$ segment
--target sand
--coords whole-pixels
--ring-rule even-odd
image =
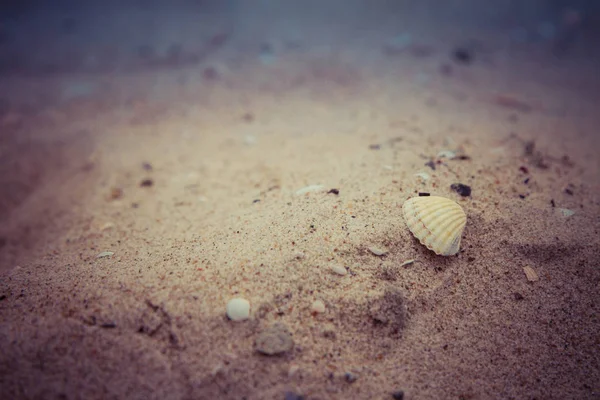
[[[579,41],[557,60],[550,40],[507,45],[505,29],[448,22],[449,10],[427,18],[441,23],[419,26],[427,7],[360,12],[329,6],[343,23],[333,27],[321,13],[299,10],[285,23],[277,17],[291,12],[261,5],[273,14],[252,13],[249,4],[239,5],[234,18],[209,1],[210,14],[197,26],[186,20],[187,12],[165,13],[163,23],[197,34],[197,50],[168,58],[107,50],[94,68],[68,62],[49,72],[28,58],[5,70],[0,85],[4,99],[0,124],[0,399],[431,399],[600,399],[600,191],[598,62]],[[414,239],[402,219],[401,204],[422,191],[458,201],[469,217],[458,256],[438,257]],[[287,329],[294,343],[273,356],[257,352],[256,343],[273,326]],[[227,301],[240,296],[251,303],[250,319],[230,322],[225,315]],[[400,34],[399,19],[412,33],[409,49],[389,49],[390,38]],[[133,17],[131,43],[144,36],[146,15]],[[466,62],[453,56],[457,47],[477,39]],[[463,197],[449,187],[456,182],[471,186],[471,195]],[[124,19],[118,8],[108,8],[103,18]],[[540,279],[530,282],[522,268],[531,266]],[[77,29],[84,29],[85,16],[76,15]],[[146,43],[159,48],[160,35]],[[332,271],[343,266],[346,276]]]

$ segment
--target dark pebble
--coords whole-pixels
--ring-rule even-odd
[[[465,48],[458,48],[454,50],[453,55],[454,60],[459,63],[466,64],[470,64],[473,60],[473,55],[471,51]]]
[[[552,198],[550,202],[552,207],[555,207],[556,205],[554,200]]]
[[[471,194],[471,187],[460,183],[456,183],[451,185],[451,189],[455,191],[460,195],[464,197],[470,196]]]
[[[257,199],[253,200],[253,202],[254,204],[260,202],[260,199]]]
[[[8,297],[5,295],[1,295],[0,297],[0,301],[4,300]]]
[[[152,165],[150,163],[146,162],[145,162],[143,163],[142,164],[142,168],[146,171],[152,171],[153,169]]]
[[[523,295],[519,294],[521,293],[515,292],[514,294],[514,298],[515,300],[520,301],[524,299]]]
[[[371,144],[370,146],[369,144],[369,149],[374,150],[378,150],[382,147],[378,144]]]
[[[519,198],[524,199],[526,198],[526,195],[519,194]]]
[[[293,392],[292,392],[289,391],[285,393],[284,399],[287,400],[303,400],[304,398],[304,397]]]
[[[523,183],[526,184],[528,184],[530,179],[531,178],[526,178]]]
[[[419,192],[418,195],[420,197],[425,197],[430,196],[430,193],[424,192]]]
[[[355,382],[358,378],[356,375],[350,372],[346,372],[344,376],[345,380],[349,383],[351,383]]]
[[[529,172],[527,167],[523,166],[522,166],[518,169],[522,172],[526,174],[530,173]]]
[[[392,398],[395,400],[403,400],[404,398],[404,392],[401,390],[400,390],[392,393]]]
[[[428,161],[430,162],[425,163],[425,166],[427,166],[431,168],[433,170],[435,170],[436,169],[435,164],[433,161]]]
[[[153,186],[154,183],[152,179],[145,179],[141,181],[140,186],[143,187],[149,187]]]
[[[330,190],[329,189],[328,194],[332,194],[339,195],[339,190],[335,188],[334,188]]]
[[[102,328],[110,329],[112,328],[116,328],[116,324],[114,322],[110,322],[108,323],[104,323],[99,326]]]
[[[567,188],[564,190],[566,194],[571,195],[575,194],[574,193],[571,189]]]

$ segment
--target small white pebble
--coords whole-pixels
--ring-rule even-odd
[[[330,267],[330,268],[332,272],[341,276],[345,276],[347,274],[347,270],[343,266],[335,264]]]
[[[378,256],[382,256],[386,254],[387,254],[387,250],[378,248],[376,247],[369,247],[369,251],[375,255]]]
[[[566,217],[569,217],[575,214],[575,211],[568,209],[562,208],[558,208],[559,212],[561,212],[562,215]]]
[[[97,258],[104,258],[109,257],[115,254],[114,253],[114,252],[109,251],[105,251],[100,253],[97,255]]]
[[[242,321],[248,319],[250,314],[250,305],[249,301],[243,298],[233,298],[227,303],[226,310],[228,318],[233,321]]]
[[[317,300],[313,302],[311,306],[311,311],[314,313],[324,313],[325,311],[325,305],[321,300]]]
[[[400,265],[400,267],[408,265],[414,263],[415,261],[414,259],[410,259],[405,261]]]
[[[444,158],[453,159],[456,157],[456,153],[452,151],[448,150],[446,150],[439,152],[437,155],[438,158]]]
[[[420,172],[416,174],[415,175],[415,176],[420,178],[425,181],[429,180],[430,179],[430,175],[428,173],[424,172]]]

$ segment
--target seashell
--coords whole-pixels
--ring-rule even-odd
[[[459,251],[462,234],[466,225],[466,215],[461,206],[455,202],[449,199],[437,196],[430,196],[428,197],[414,197],[405,201],[402,207],[404,217],[408,227],[414,236],[425,246],[439,255],[448,256],[456,254]]]

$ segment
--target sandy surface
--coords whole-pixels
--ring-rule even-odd
[[[250,25],[230,33],[231,19],[212,17],[192,57],[138,59],[118,52],[102,53],[108,62],[63,73],[40,71],[28,61],[5,72],[0,137],[0,399],[391,399],[402,390],[405,399],[600,399],[600,177],[597,61],[577,47],[559,61],[551,57],[548,42],[507,47],[502,35],[475,27],[437,26],[418,31],[410,49],[395,53],[384,49],[399,29],[372,16],[347,20],[365,24],[361,35],[353,23],[334,29],[322,22],[298,36],[281,34],[277,25]],[[422,191],[456,200],[469,216],[459,255],[438,257],[413,238],[400,215],[402,202]],[[274,323],[284,324],[292,334],[294,347],[280,356],[258,354],[255,340]],[[251,319],[239,323],[227,320],[224,305],[235,296],[251,301]],[[461,64],[448,55],[475,36],[478,40],[472,62]],[[449,187],[455,182],[471,186],[471,196],[462,197]],[[530,283],[522,269],[531,266],[540,278]],[[325,304],[325,313],[314,313],[311,307],[317,299]],[[465,156],[453,159],[438,156],[444,150]],[[332,265],[346,268],[345,277],[331,272]],[[322,187],[300,195],[296,192],[314,184]]]

